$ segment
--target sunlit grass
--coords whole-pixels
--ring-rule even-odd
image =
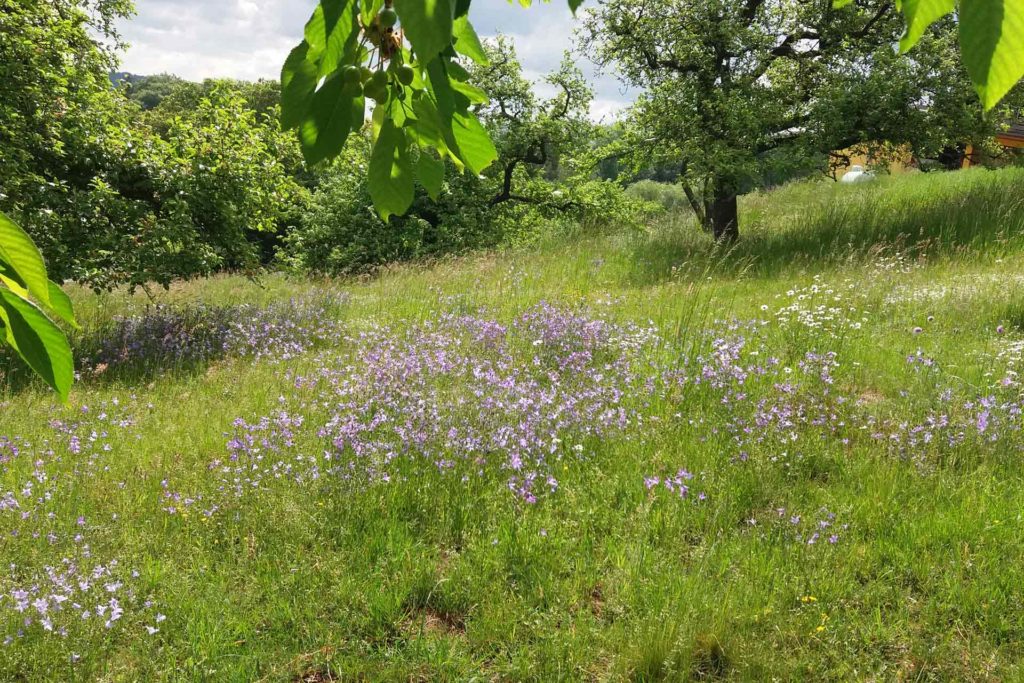
[[[0,510],[4,558],[17,567],[0,574],[0,650],[2,680],[872,680],[1016,680],[1024,657],[1024,489],[1021,476],[1020,364],[1024,343],[1021,173],[1005,171],[885,179],[874,186],[846,188],[807,183],[744,199],[746,240],[722,254],[684,217],[666,217],[644,233],[597,229],[535,248],[392,268],[371,280],[317,282],[276,274],[253,281],[231,275],[177,285],[157,298],[164,305],[262,306],[329,291],[345,302],[320,314],[338,325],[338,333],[289,359],[216,354],[184,366],[150,355],[147,364],[83,375],[67,408],[33,385],[14,384],[0,404],[0,437],[18,437],[25,458],[0,449],[0,498],[10,490],[23,507]],[[426,403],[457,430],[488,423],[490,386],[453,368],[393,383],[367,382],[351,395],[336,388],[405,366],[360,355],[379,339],[393,340],[396,353],[431,348],[422,331],[447,313],[510,327],[506,371],[581,390],[619,377],[608,367],[623,353],[639,377],[688,375],[690,382],[622,397],[631,423],[588,435],[586,420],[561,428],[558,455],[543,465],[558,483],[529,502],[511,490],[501,456],[472,467],[452,451],[450,472],[416,458],[443,440],[443,429],[389,462],[387,482],[359,470],[303,483],[270,477],[258,494],[223,497],[214,460],[228,461],[237,417],[251,424],[284,411],[306,420],[278,460],[336,451],[321,428],[333,415],[371,417],[394,400],[393,424]],[[93,619],[60,635],[22,624],[9,595],[12,580],[38,574],[84,542],[95,560],[118,557],[125,573],[125,614],[109,628]],[[563,356],[544,354],[514,322],[542,301],[613,326],[656,326],[661,342],[622,353],[618,331],[565,372],[549,374]],[[144,315],[147,296],[73,294],[81,318],[80,359],[115,315]],[[506,352],[459,333],[434,348],[482,365]],[[692,382],[693,377],[757,366],[744,380]],[[683,469],[692,476],[686,498],[662,484]],[[806,354],[837,354],[825,376]],[[346,401],[373,396],[375,408],[360,413]],[[737,340],[745,341],[735,360],[718,362]],[[37,457],[50,479],[32,478]],[[77,455],[69,446],[72,433],[84,442]],[[295,378],[325,377],[314,389]],[[108,424],[123,412],[132,425]]]

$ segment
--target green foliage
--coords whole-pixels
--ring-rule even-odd
[[[467,74],[457,58],[460,54],[474,61],[485,61],[483,48],[466,16],[469,3],[452,0],[399,0],[392,10],[390,0],[384,10],[379,1],[327,0],[319,4],[305,28],[305,40],[290,53],[282,72],[282,126],[296,129],[307,163],[314,164],[339,154],[349,133],[362,127],[365,108],[364,96],[374,99],[374,143],[382,147],[371,155],[371,172],[375,173],[375,186],[373,199],[379,213],[385,217],[407,210],[412,196],[410,185],[416,174],[411,164],[413,147],[434,151],[457,167],[478,175],[496,158],[496,151],[470,107],[481,102],[478,90],[467,82]],[[353,66],[365,66],[376,71],[363,82],[344,86],[341,74]]]
[[[282,70],[284,128],[298,130],[306,158],[311,164],[335,156],[363,116],[364,106],[358,96],[364,93],[380,104],[374,111],[375,134],[387,120],[393,123],[378,159],[391,159],[392,172],[376,178],[397,188],[375,190],[378,212],[387,216],[408,206],[409,153],[401,154],[394,144],[431,149],[477,175],[498,156],[470,108],[478,90],[458,60],[460,55],[485,65],[486,53],[467,17],[471,0],[396,0],[341,0],[321,0],[306,26],[305,39],[291,52]],[[704,90],[740,84],[749,103],[721,100],[708,108],[739,123],[750,123],[741,104],[774,105],[776,117],[788,116],[795,122],[788,130],[799,128],[806,115],[785,102],[756,101],[757,85],[776,84],[785,92],[802,93],[804,89],[787,82],[783,60],[791,60],[789,78],[798,72],[804,80],[813,70],[798,70],[795,65],[846,52],[836,65],[851,76],[877,73],[867,63],[850,58],[850,49],[879,49],[893,33],[888,1],[847,8],[853,0],[832,0],[836,12],[816,3],[783,3],[779,8],[754,0],[723,9],[714,3],[677,3],[660,11],[635,13],[624,4],[602,4],[589,19],[592,39],[601,17],[613,17],[612,38],[604,47],[604,60],[616,60],[632,50],[651,71],[669,67],[680,74],[701,74]],[[993,108],[1024,75],[1024,0],[967,3],[961,14],[960,29],[964,61],[986,110]],[[749,168],[749,159],[726,153],[712,163],[718,170],[702,175],[714,199],[698,214],[722,238],[736,237],[735,193],[753,177],[764,174]],[[930,24],[953,11],[955,0],[896,0],[906,20],[900,43],[904,52],[918,42]],[[372,81],[352,85],[349,103],[340,102],[331,76],[353,68],[377,68]],[[657,45],[659,30],[690,46],[681,51]],[[772,178],[791,176],[792,170],[774,168]],[[626,80],[637,80],[634,67],[626,67]],[[738,80],[718,72],[724,69],[742,74]],[[568,0],[574,14],[583,0]],[[409,127],[404,139],[393,130]],[[916,107],[929,100],[923,95],[913,103]],[[738,54],[734,42],[747,44]],[[336,115],[325,116],[325,106]],[[532,0],[519,0],[527,8]],[[803,102],[813,99],[803,92]]]
[[[687,211],[690,207],[683,189],[677,184],[656,181],[645,179],[629,185],[626,189],[626,194],[649,203],[657,204],[667,211]]]
[[[6,34],[20,39],[0,42],[0,60],[6,70],[0,88],[0,209],[19,221],[40,246],[55,280],[73,279],[97,288],[153,283],[167,284],[174,278],[257,264],[261,246],[252,236],[273,230],[293,216],[303,193],[292,177],[301,163],[276,124],[275,94],[257,83],[245,94],[228,84],[210,82],[201,85],[157,79],[168,90],[154,109],[144,112],[110,84],[107,74],[113,63],[104,43],[90,34],[129,9],[129,3],[87,3],[64,0],[58,3],[10,3],[1,16]],[[255,110],[266,106],[268,115],[259,116]]]
[[[653,207],[626,196],[618,183],[592,180],[588,138],[592,125],[585,117],[591,94],[569,59],[545,80],[561,88],[558,96],[542,101],[533,94],[534,85],[524,79],[510,42],[501,36],[497,41],[479,45],[479,60],[470,66],[469,80],[479,85],[480,94],[466,91],[481,100],[472,119],[455,118],[455,124],[478,128],[477,133],[461,132],[463,160],[473,164],[471,137],[493,138],[498,160],[481,175],[462,173],[451,159],[438,159],[433,149],[407,145],[407,137],[417,135],[413,129],[382,118],[378,128],[350,138],[339,162],[326,171],[300,227],[286,238],[283,260],[300,269],[333,273],[362,272],[393,261],[439,256],[477,248],[530,243],[555,232],[585,225],[638,225]]]
[[[220,269],[256,266],[259,252],[251,235],[276,229],[303,194],[278,157],[274,129],[258,123],[237,92],[215,90],[187,113],[171,118],[165,138],[129,119],[130,108],[110,95],[110,109],[92,111],[101,114],[88,140],[74,153],[82,168],[71,177],[58,168],[43,171],[57,182],[34,186],[25,192],[12,192],[7,199],[38,240],[58,277],[84,282],[98,289],[125,283],[135,287],[153,282],[165,285],[176,278],[208,273]]]
[[[300,224],[285,236],[281,257],[285,265],[305,271],[334,274],[348,274],[366,272],[388,263],[413,259],[435,257],[493,245],[502,241],[502,233],[492,221],[492,213],[488,204],[488,189],[479,178],[457,173],[447,174],[434,200],[422,189],[416,188],[405,216],[394,216],[387,223],[376,213],[372,196],[375,187],[368,181],[367,166],[372,164],[370,140],[363,136],[350,136],[346,148],[334,164],[324,172],[320,185],[312,194]],[[377,155],[382,147],[378,144],[372,151]],[[423,168],[422,155],[416,167]]]
[[[371,155],[368,170],[368,176],[370,195],[382,218],[386,222],[391,214],[404,214],[412,203],[414,192],[414,176],[404,131],[396,127],[391,120],[385,120]]]
[[[986,109],[992,109],[1024,76],[1024,0],[989,0],[985,2],[964,2],[959,10],[960,44],[964,62]]]
[[[48,313],[77,328],[70,300],[57,284],[50,281],[41,255],[27,233],[6,216],[0,212],[0,331],[2,340],[18,354],[30,367],[39,376],[66,401],[74,375],[72,355],[65,333],[47,314]]]
[[[206,79],[200,83],[188,81],[172,76],[131,76],[125,93],[129,99],[140,103],[144,110],[142,121],[155,130],[162,138],[166,136],[175,117],[187,116],[197,108],[203,98],[209,98],[215,90],[229,91],[241,97],[245,107],[255,113],[257,122],[263,124],[266,117],[279,118],[280,85],[277,81],[265,80],[250,82],[227,79]],[[268,126],[277,128],[277,123],[266,122]]]
[[[900,48],[904,52],[910,49],[924,34],[927,28],[934,22],[953,11],[955,4],[955,0],[903,0],[896,5],[903,11],[906,22],[906,28],[900,40]],[[837,7],[843,7],[847,2],[838,2]]]
[[[951,0],[897,0],[897,6],[902,10],[907,26],[900,42],[901,51],[908,52],[918,43],[929,25],[957,11],[961,55],[985,109],[989,110],[996,106],[1024,76],[1024,0],[994,0],[958,2]],[[850,4],[851,0],[836,0],[835,7],[840,8]]]
[[[180,90],[188,82],[172,74],[161,74],[150,76],[137,76],[127,73],[117,84],[122,84],[129,99],[139,104],[146,111],[157,108],[173,93]]]

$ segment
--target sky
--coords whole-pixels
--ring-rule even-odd
[[[171,73],[191,81],[209,77],[226,77],[248,80],[279,77],[281,64],[290,50],[301,38],[303,27],[314,6],[313,0],[136,0],[137,16],[120,24],[120,31],[130,46],[122,58],[120,69],[137,74]],[[470,18],[478,33],[485,38],[500,32],[513,38],[526,77],[533,82],[557,68],[564,50],[575,47],[573,19],[565,1],[537,2],[528,9],[504,0],[476,0],[471,7]],[[598,74],[594,64],[576,54],[577,62],[596,91],[590,117],[597,121],[610,121],[634,99],[636,92],[623,86],[612,74]],[[547,84],[538,84],[538,93],[547,95],[553,92]]]

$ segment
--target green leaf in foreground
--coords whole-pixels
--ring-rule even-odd
[[[300,126],[300,140],[303,154],[308,164],[312,164],[336,156],[342,149],[349,132],[362,126],[365,108],[363,96],[353,97],[344,92],[344,82],[339,71],[326,80],[322,86],[312,97],[309,116]]]
[[[993,108],[1024,75],[1024,0],[964,0],[959,7],[959,30],[962,59],[986,110]]]
[[[451,45],[455,7],[454,0],[396,0],[395,6],[400,18],[401,25],[420,63],[428,63],[437,55]]]
[[[907,26],[900,42],[901,52],[907,52],[916,44],[926,30],[933,22],[955,10],[955,0],[903,0],[897,3],[905,17]]]
[[[371,154],[368,172],[370,194],[375,207],[385,222],[393,214],[403,214],[412,203],[414,192],[414,177],[409,154],[407,138],[403,130],[396,127],[391,119],[385,119]]]
[[[456,51],[468,57],[479,64],[486,66],[489,62],[483,46],[476,32],[466,16],[462,16],[455,20],[453,27],[453,34],[456,40],[454,47]]]
[[[31,238],[25,231],[4,214],[0,213],[0,259],[7,265],[2,269],[5,276],[12,279],[34,297],[48,306],[50,302],[50,288],[45,265],[42,257]]]
[[[419,156],[417,167],[417,174],[420,182],[427,192],[431,199],[437,199],[440,193],[443,183],[445,167],[444,162],[426,151],[422,150]]]
[[[72,304],[70,299],[60,286],[56,283],[50,280],[49,285],[50,306],[49,310],[76,329],[80,328],[74,316]]]
[[[281,126],[286,130],[299,126],[307,114],[317,82],[317,64],[311,59],[309,43],[304,41],[290,52],[283,66],[281,78]]]
[[[74,376],[72,353],[63,331],[31,302],[23,299],[7,289],[0,288],[0,322],[5,340],[45,382],[59,394],[62,400],[66,401]]]
[[[466,165],[473,173],[478,174],[488,167],[497,157],[497,152],[486,130],[476,117],[470,113],[455,112],[452,121],[452,129],[462,159]]]

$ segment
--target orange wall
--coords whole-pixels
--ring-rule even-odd
[[[996,141],[1004,147],[1019,148],[1024,148],[1024,140],[1019,137],[1012,137],[1004,135],[996,135]]]

